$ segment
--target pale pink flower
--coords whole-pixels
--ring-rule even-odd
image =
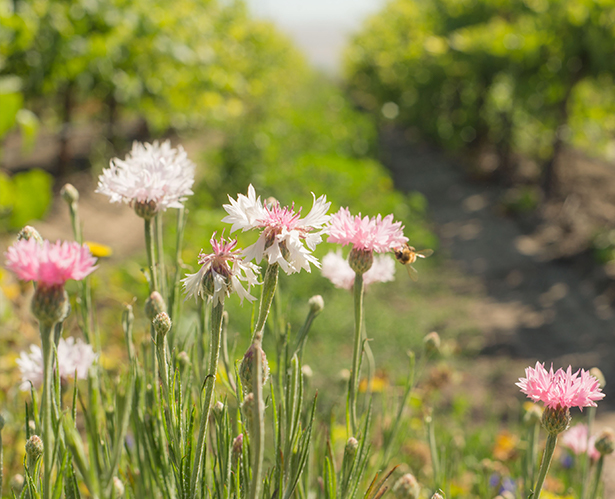
[[[403,225],[399,222],[394,222],[392,213],[382,218],[380,214],[373,218],[357,216],[352,216],[348,208],[342,208],[332,216],[328,228],[328,242],[344,245],[352,244],[354,249],[383,253],[402,246],[409,241],[403,234]]]
[[[60,338],[57,348],[57,356],[59,368],[59,374],[62,381],[66,381],[73,378],[76,374],[77,379],[87,379],[89,369],[98,357],[91,345],[85,343],[80,339],[70,337],[66,339]],[[22,351],[16,362],[20,370],[22,379],[21,390],[26,391],[30,389],[30,381],[35,388],[41,387],[43,380],[43,355],[40,347],[36,345],[32,345],[29,352]]]
[[[596,460],[600,457],[600,453],[596,450],[594,445],[596,440],[596,436],[591,436],[588,440],[588,427],[584,424],[577,424],[563,433],[561,437],[561,444],[576,455],[579,455],[587,453],[591,460]]]
[[[581,369],[573,373],[570,365],[565,372],[561,368],[554,372],[552,365],[548,372],[543,365],[537,362],[535,368],[528,367],[525,371],[527,377],[519,379],[517,385],[533,402],[542,401],[548,407],[552,409],[578,407],[582,410],[583,407],[596,407],[595,401],[600,400],[606,396],[601,391],[599,381],[587,371]]]
[[[218,242],[213,234],[210,241],[213,250],[211,254],[200,253],[198,263],[202,265],[201,269],[194,274],[187,274],[182,281],[187,298],[194,296],[195,300],[199,296],[204,299],[211,296],[215,303],[223,303],[224,298],[234,292],[238,294],[242,303],[244,298],[253,302],[256,298],[249,294],[250,286],[259,284],[257,275],[258,269],[254,264],[244,261],[241,255],[241,250],[235,250],[237,240],[226,241],[222,236]],[[242,281],[247,284],[247,290],[243,287]]]
[[[300,218],[301,208],[295,213],[294,206],[282,208],[277,200],[269,205],[258,198],[251,184],[248,189],[248,196],[239,194],[236,201],[229,196],[230,204],[222,206],[229,214],[221,221],[232,224],[231,231],[242,230],[261,229],[262,231],[256,243],[245,249],[244,255],[247,260],[255,260],[257,264],[265,257],[269,264],[278,263],[287,274],[298,272],[303,268],[310,273],[310,263],[320,267],[319,262],[311,253],[322,240],[321,235],[324,231],[324,226],[329,219],[327,212],[331,203],[326,201],[326,196],[314,198],[313,207],[305,218]]]
[[[26,281],[34,281],[43,287],[62,286],[68,279],[81,280],[91,273],[95,268],[96,258],[91,255],[89,248],[85,245],[81,246],[75,242],[57,242],[53,244],[46,240],[41,245],[34,239],[27,240],[23,239],[14,243],[5,254],[7,268],[15,273],[19,279]]]
[[[98,186],[96,192],[109,196],[111,202],[123,202],[131,205],[135,202],[145,203],[150,202],[155,203],[155,211],[164,211],[168,208],[181,208],[187,196],[193,194],[191,189],[194,182],[195,166],[181,146],[176,149],[171,147],[170,140],[159,144],[156,140],[153,144],[134,142],[132,149],[123,161],[117,157],[111,160],[109,168],[105,169],[99,177]]]
[[[356,274],[351,268],[347,260],[342,255],[340,249],[336,252],[329,252],[322,260],[322,272],[323,276],[330,280],[337,288],[351,290],[354,284]],[[363,274],[363,282],[366,287],[373,283],[380,282],[388,282],[394,280],[395,270],[395,260],[387,255],[379,255],[374,258],[372,267]]]

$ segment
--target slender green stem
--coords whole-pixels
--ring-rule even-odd
[[[192,471],[190,491],[191,491],[190,497],[197,497],[198,493],[198,486],[204,465],[204,454],[208,422],[210,414],[213,398],[219,354],[221,336],[222,322],[224,307],[223,303],[215,304],[212,304],[211,324],[210,353],[208,372],[205,381],[206,391],[205,398],[202,405],[202,411],[199,432],[194,462]]]
[[[601,454],[596,466],[596,469],[594,478],[594,482],[591,490],[590,499],[597,499],[598,490],[600,485],[603,468],[604,460],[604,455]]]
[[[180,294],[181,290],[180,281],[180,275],[182,271],[183,265],[181,254],[185,224],[185,210],[183,207],[178,210],[177,216],[176,231],[175,268],[173,287],[169,300],[169,305],[168,309],[171,320],[175,323],[179,320],[180,305],[181,303]],[[169,341],[172,348],[173,346],[173,341]]]
[[[532,499],[539,499],[542,488],[546,477],[550,467],[553,455],[557,442],[558,435],[553,433],[549,433],[547,439],[538,478],[533,492]]]
[[[270,310],[277,286],[279,270],[279,265],[275,263],[268,266],[265,275],[263,285],[263,289],[260,303],[259,314],[252,339],[254,341],[259,333],[262,341],[262,337],[266,321]]]
[[[157,276],[155,270],[155,252],[153,238],[152,239],[154,225],[153,223],[153,219],[144,219],[144,228],[146,248],[147,255],[150,275],[150,293],[158,290],[158,285]]]
[[[363,279],[363,275],[356,272],[354,283],[354,300],[355,322],[355,331],[352,370],[349,385],[349,398],[350,424],[353,435],[356,435],[358,427],[356,405],[357,405],[360,363],[362,355],[362,331],[363,299],[364,290]]]
[[[155,229],[156,237],[155,241],[156,249],[157,262],[159,274],[160,292],[164,299],[168,300],[167,287],[167,282],[166,269],[164,261],[163,231],[163,224],[162,213],[158,212],[155,217],[155,222],[156,224]]]
[[[262,471],[264,459],[265,441],[264,410],[262,379],[262,329],[261,334],[256,337],[253,343],[254,347],[254,359],[252,376],[254,393],[253,394],[254,398],[252,435],[250,440],[253,451],[252,480],[250,490],[250,499],[259,499],[262,485]]]
[[[535,422],[532,427],[528,429],[528,453],[526,473],[526,493],[530,494],[530,489],[534,483],[535,479],[535,472],[538,453],[538,448],[540,428],[540,422]]]
[[[438,456],[436,439],[435,436],[435,430],[433,420],[431,416],[426,416],[425,421],[427,426],[428,436],[428,440],[430,451],[431,456],[433,473],[434,483],[434,490],[440,489],[441,482],[440,471],[440,461]]]
[[[584,452],[581,457],[581,491],[580,498],[585,499],[589,484],[591,475],[589,471],[589,456],[588,452]],[[591,437],[591,434],[595,417],[595,407],[589,407],[588,410],[587,436],[586,445],[585,449],[589,449],[589,441]]]
[[[43,386],[42,409],[42,428],[43,432],[42,436],[44,452],[43,454],[44,464],[43,493],[43,499],[50,499],[52,491],[52,483],[51,478],[53,467],[53,460],[54,438],[52,418],[53,392],[52,384],[53,370],[53,340],[52,336],[54,329],[54,325],[40,323],[40,333],[42,342],[43,362]]]

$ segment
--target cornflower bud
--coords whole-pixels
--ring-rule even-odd
[[[607,455],[612,454],[615,450],[615,432],[610,428],[605,428],[597,437],[594,445],[596,450],[602,455]]]
[[[394,485],[392,490],[395,495],[398,499],[418,499],[420,495],[421,488],[416,479],[411,473],[407,473],[401,477],[400,477]]]
[[[253,377],[252,377],[255,353],[255,348],[253,343],[248,349],[245,354],[240,365],[239,372],[240,377],[244,391],[244,393],[249,393],[253,392]],[[265,352],[261,347],[262,369],[262,379],[261,386],[265,385],[269,376],[269,368]]]
[[[431,499],[444,499],[444,497],[438,492],[434,493],[434,494]]]
[[[431,355],[432,354],[436,354],[440,352],[441,341],[438,333],[434,331],[426,335],[423,340],[423,345],[426,353]]]
[[[33,239],[42,245],[43,243],[43,239],[40,234],[36,229],[32,227],[27,225],[19,232],[17,236],[17,240],[28,240]]]
[[[242,455],[243,445],[243,434],[241,433],[233,440],[232,447],[232,462],[235,467],[240,459]]]
[[[596,367],[589,369],[589,371],[590,375],[594,376],[599,382],[599,384],[600,388],[604,388],[606,384],[606,380],[604,375],[600,369]]]
[[[179,365],[180,370],[182,370],[182,371],[187,367],[191,365],[191,363],[189,355],[186,351],[182,351],[177,354],[177,361]]]
[[[314,295],[316,296],[312,296],[309,300],[308,303],[310,307],[310,312],[315,315],[321,313],[324,308],[324,300],[322,296],[320,295]]]
[[[43,454],[44,450],[43,442],[39,436],[34,435],[27,440],[25,447],[27,459],[27,467],[29,472],[33,474],[35,466],[37,462]]]
[[[348,258],[348,262],[351,268],[355,273],[359,274],[363,274],[371,268],[373,264],[373,251],[370,250],[353,248],[350,253]]]
[[[549,434],[556,435],[563,432],[570,426],[571,418],[570,412],[568,407],[562,407],[554,408],[546,407],[543,412],[542,419],[542,425]]]
[[[214,416],[219,417],[223,414],[224,409],[224,405],[221,401],[217,401],[214,405],[212,409],[212,414],[213,412]]]
[[[67,204],[72,204],[78,202],[79,198],[79,193],[77,189],[71,184],[67,183],[61,189],[60,193],[62,197]]]
[[[161,312],[155,316],[152,322],[154,329],[156,333],[156,338],[163,339],[170,330],[172,325],[171,320],[166,312]]]
[[[355,456],[358,449],[359,443],[356,438],[352,437],[351,437],[347,440],[346,444],[344,454],[345,452],[345,457],[348,457],[348,459],[353,460]]]
[[[117,477],[113,477],[113,486],[115,494],[115,498],[120,499],[124,496],[125,490],[125,488],[123,482]]]
[[[530,427],[541,421],[543,412],[543,409],[537,404],[529,402],[525,404],[524,403],[525,413],[523,416],[523,423]]]
[[[12,477],[9,484],[11,489],[18,495],[19,494],[20,494],[23,489],[25,482],[25,481],[24,477],[20,474],[16,474],[12,476]]]
[[[41,324],[52,325],[65,319],[68,315],[70,311],[70,303],[66,292],[63,286],[37,286],[32,302],[32,310],[33,314]]]
[[[249,435],[252,430],[252,426],[254,418],[254,412],[253,414],[254,406],[254,396],[251,392],[244,397],[244,401],[241,405],[241,412],[244,423],[245,428]]]
[[[151,322],[159,314],[166,311],[166,305],[164,300],[162,296],[157,291],[153,291],[150,295],[146,301],[145,306],[145,312],[147,317]]]
[[[158,210],[157,203],[152,200],[148,201],[134,201],[132,204],[136,214],[145,220],[151,220],[156,214]]]

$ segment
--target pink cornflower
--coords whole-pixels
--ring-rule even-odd
[[[579,455],[587,453],[590,458],[595,461],[600,457],[600,453],[595,448],[594,444],[596,440],[596,436],[595,435],[588,438],[588,427],[584,424],[578,424],[563,433],[561,437],[561,444],[576,455]]]
[[[329,252],[322,260],[322,274],[333,283],[335,287],[344,289],[351,290],[354,284],[355,278],[355,274],[347,260],[342,255],[340,249],[336,252]],[[395,270],[395,260],[387,255],[378,255],[374,260],[371,268],[363,274],[363,281],[366,287],[373,283],[380,282],[388,282],[394,280]]]
[[[42,287],[63,286],[68,279],[81,280],[95,270],[96,258],[91,255],[89,248],[85,245],[81,246],[75,242],[57,242],[53,244],[46,240],[41,245],[34,238],[27,240],[23,239],[15,242],[5,253],[7,268],[15,273],[19,279],[26,281],[35,281]]]
[[[214,234],[210,241],[213,250],[211,254],[200,253],[198,263],[202,265],[201,269],[195,274],[187,274],[182,281],[187,298],[194,296],[195,300],[199,296],[204,299],[209,296],[213,298],[215,304],[222,304],[225,297],[232,293],[236,291],[242,303],[244,298],[253,302],[256,298],[249,294],[250,286],[259,284],[257,275],[258,269],[254,264],[245,262],[241,255],[241,250],[235,250],[237,240],[226,241],[223,236],[217,241]],[[247,291],[243,286],[242,281],[247,284]]]
[[[332,215],[328,229],[328,242],[344,245],[352,244],[354,249],[382,253],[402,246],[409,241],[403,234],[403,227],[401,222],[394,222],[392,213],[382,218],[380,214],[373,218],[357,216],[352,216],[348,208],[341,208],[338,212]]]
[[[599,381],[587,371],[581,369],[573,373],[570,365],[565,372],[561,368],[554,372],[552,365],[548,372],[543,365],[537,362],[535,368],[528,367],[525,371],[527,377],[519,379],[517,385],[533,402],[542,401],[546,407],[553,409],[579,407],[582,411],[582,407],[596,407],[596,400],[601,400],[605,395],[601,391]]]
[[[300,218],[301,208],[295,213],[294,206],[282,208],[277,200],[269,204],[256,197],[254,188],[251,184],[248,189],[248,196],[239,194],[236,201],[229,196],[230,204],[222,206],[229,214],[221,221],[232,224],[231,231],[257,229],[262,230],[256,243],[245,249],[244,255],[247,260],[255,260],[258,264],[265,257],[269,264],[278,263],[287,274],[298,272],[303,268],[310,273],[310,263],[320,267],[319,262],[311,253],[322,240],[321,235],[324,231],[324,226],[329,219],[327,212],[331,203],[326,201],[326,196],[314,198],[313,207],[305,218]]]

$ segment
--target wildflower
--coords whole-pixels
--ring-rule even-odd
[[[253,368],[255,361],[255,347],[252,343],[244,355],[244,356],[239,367],[239,374],[245,394],[253,392]],[[265,352],[261,348],[261,386],[265,385],[269,377],[269,366]]]
[[[253,302],[256,298],[249,294],[250,286],[259,284],[256,272],[257,268],[254,264],[245,262],[240,255],[242,251],[234,249],[237,244],[236,240],[226,241],[222,236],[218,242],[213,234],[210,242],[214,252],[210,254],[200,253],[198,262],[203,266],[196,274],[188,274],[182,280],[187,297],[212,297],[215,303],[222,303],[225,296],[230,296],[231,292],[236,292],[242,303],[244,298]],[[243,286],[242,281],[247,284],[247,291]]]
[[[39,286],[48,287],[63,286],[68,279],[81,280],[91,273],[95,269],[94,265],[96,260],[91,254],[87,246],[81,246],[75,242],[57,242],[53,244],[46,240],[40,245],[34,237],[28,240],[22,239],[17,241],[6,251],[6,267],[15,273],[19,279],[26,281],[36,281]]]
[[[596,407],[596,400],[601,400],[604,396],[599,385],[599,381],[582,368],[573,374],[570,365],[565,372],[561,368],[554,372],[552,365],[550,371],[546,370],[543,364],[537,362],[535,368],[526,367],[526,378],[520,378],[516,385],[534,402],[542,401],[546,407],[552,409],[578,407],[582,410],[583,407]]]
[[[597,452],[602,456],[612,454],[615,450],[615,432],[610,428],[605,428],[596,438],[595,443],[595,447]]]
[[[574,455],[581,455],[587,453],[591,460],[596,460],[599,458],[599,454],[595,448],[596,437],[594,435],[588,439],[588,427],[584,424],[577,424],[562,434],[561,442],[562,446],[567,447]]]
[[[81,341],[83,340],[70,337],[66,339],[60,338],[57,348],[57,355],[60,379],[66,381],[76,375],[77,379],[87,379],[88,373],[90,368],[98,356],[93,350],[92,346]],[[30,383],[37,388],[41,386],[43,381],[43,354],[41,348],[36,345],[31,345],[29,353],[22,351],[19,358],[16,361],[20,370],[22,379],[21,390],[26,391],[30,389]]]
[[[347,260],[342,257],[341,250],[336,252],[330,252],[322,259],[322,274],[332,282],[335,287],[344,289],[351,290],[354,284],[355,274]],[[395,261],[391,257],[384,255],[379,255],[373,259],[373,264],[369,270],[363,274],[363,281],[365,286],[378,282],[388,282],[394,280],[395,270]]]
[[[111,159],[109,168],[104,170],[100,176],[96,192],[109,196],[111,202],[124,202],[134,207],[138,215],[146,219],[150,218],[159,211],[164,211],[168,208],[181,208],[187,196],[193,194],[191,188],[194,182],[195,165],[188,158],[184,149],[180,146],[176,149],[171,147],[169,140],[159,144],[156,140],[153,144],[134,142],[132,149],[123,161],[118,158]]]
[[[398,499],[418,499],[420,496],[421,487],[415,477],[410,473],[406,473],[396,481],[392,489],[393,492]]]
[[[263,229],[256,243],[245,249],[244,255],[248,261],[255,260],[257,264],[265,257],[269,264],[278,263],[287,274],[299,272],[302,268],[310,272],[310,263],[320,267],[319,262],[311,253],[322,240],[321,235],[329,218],[327,214],[330,204],[324,195],[314,200],[312,208],[305,218],[300,218],[301,210],[295,212],[293,207],[281,207],[278,201],[274,200],[269,204],[261,202],[260,197],[256,197],[254,188],[251,184],[248,189],[248,196],[239,194],[236,201],[229,196],[230,204],[222,206],[228,214],[222,221],[232,224],[231,232],[238,230]]]

